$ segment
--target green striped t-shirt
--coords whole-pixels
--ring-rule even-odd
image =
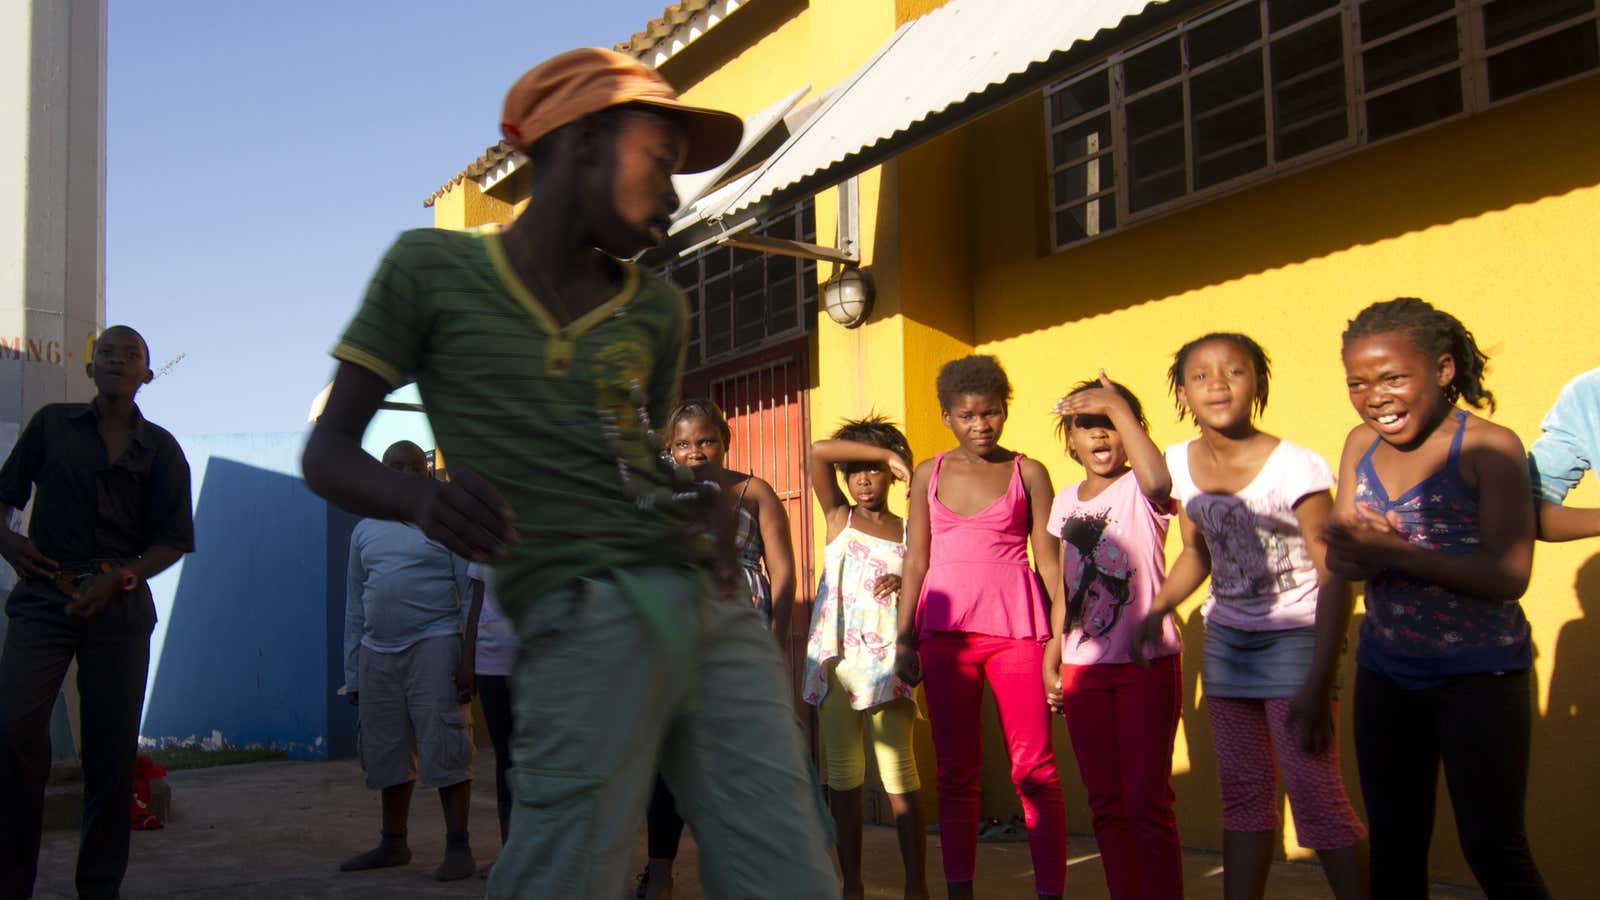
[[[577,579],[631,566],[682,563],[690,557],[692,544],[682,523],[665,512],[643,509],[625,495],[615,446],[602,431],[602,412],[616,416],[631,478],[665,483],[639,428],[635,402],[642,394],[652,425],[663,429],[676,398],[685,347],[688,307],[678,289],[626,263],[626,285],[618,295],[572,323],[560,325],[513,273],[496,233],[418,229],[403,233],[386,253],[355,316],[332,355],[372,371],[396,387],[415,380],[447,466],[466,465],[487,478],[511,505],[522,541],[496,569],[498,598],[514,616],[529,599]]]

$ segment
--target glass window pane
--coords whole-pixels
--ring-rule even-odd
[[[1194,157],[1198,161],[1221,150],[1254,140],[1265,140],[1265,110],[1260,102],[1251,102],[1230,108],[1195,120],[1193,125]]]
[[[1359,19],[1361,42],[1367,43],[1455,8],[1455,0],[1368,0],[1361,5]]]
[[[704,353],[707,359],[729,352],[732,346],[731,279],[723,278],[706,284],[704,290],[705,295],[704,318]]]
[[[1219,184],[1265,167],[1267,162],[1266,143],[1264,139],[1236,149],[1205,158],[1197,158],[1195,169],[1195,187],[1200,189]]]
[[[1500,100],[1589,71],[1600,68],[1600,40],[1592,20],[1499,53],[1488,59],[1489,92],[1491,100]]]
[[[796,280],[794,273],[796,260],[775,258],[768,264],[772,267],[774,280],[766,290],[767,306],[766,332],[768,336],[776,335],[796,328],[799,324]]]
[[[1186,188],[1186,162],[1182,91],[1179,84],[1127,105],[1130,181],[1130,209],[1143,209],[1182,195]]]
[[[1063,247],[1112,230],[1116,226],[1114,198],[1108,197],[1091,201],[1085,204],[1060,211],[1055,215],[1057,247]]]
[[[1103,70],[1065,85],[1050,96],[1051,124],[1060,124],[1109,104],[1109,71]]]
[[[1303,29],[1273,43],[1271,61],[1275,86],[1274,103],[1277,159],[1289,159],[1314,149],[1342,141],[1348,136],[1347,91],[1343,55],[1342,27],[1337,16]]]
[[[1459,54],[1458,31],[1454,18],[1444,20],[1363,53],[1365,91],[1371,92],[1456,60]]]
[[[1325,10],[1333,8],[1339,4],[1339,0],[1267,0],[1269,26],[1274,31],[1280,30],[1310,17]]]
[[[1595,9],[1595,0],[1495,0],[1484,7],[1483,16],[1486,46],[1491,49],[1511,40],[1590,12]]]
[[[1260,13],[1256,2],[1250,2],[1193,28],[1187,35],[1190,68],[1197,68],[1210,61],[1247,46],[1260,38]]]
[[[1109,189],[1113,186],[1113,170],[1112,159],[1108,156],[1094,159],[1058,172],[1054,175],[1052,205],[1056,206],[1080,200],[1092,194]]]
[[[1052,165],[1061,165],[1089,155],[1109,150],[1111,146],[1111,119],[1108,113],[1087,120],[1070,128],[1054,133],[1052,140]]]
[[[1369,138],[1375,140],[1425,125],[1460,113],[1463,109],[1460,71],[1451,70],[1366,102]]]
[[[1176,36],[1144,51],[1123,63],[1125,93],[1132,95],[1178,75],[1182,68],[1181,52]]]
[[[1190,80],[1190,105],[1192,113],[1198,117],[1209,111],[1251,96],[1259,98],[1262,92],[1263,76],[1261,54],[1259,50],[1238,59],[1194,76]]]

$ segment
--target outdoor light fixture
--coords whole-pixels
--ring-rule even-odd
[[[865,272],[855,267],[844,267],[822,286],[823,305],[831,319],[845,328],[855,328],[862,324],[870,313],[874,292],[874,286],[870,276]]]

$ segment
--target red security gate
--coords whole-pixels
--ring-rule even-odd
[[[787,644],[795,664],[794,679],[797,697],[811,615],[811,601],[816,582],[812,537],[813,506],[804,462],[810,438],[808,408],[807,343],[803,340],[790,342],[687,377],[684,396],[709,396],[726,413],[732,434],[726,464],[731,469],[756,475],[771,484],[789,517],[797,580],[796,601]]]

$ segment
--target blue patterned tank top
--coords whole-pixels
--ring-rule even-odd
[[[1502,603],[1465,595],[1395,570],[1384,570],[1367,582],[1366,617],[1362,625],[1356,662],[1412,690],[1433,687],[1465,674],[1527,670],[1533,663],[1528,621],[1519,602]],[[1479,499],[1460,472],[1459,458],[1468,417],[1464,409],[1454,412],[1458,424],[1445,465],[1397,498],[1390,499],[1371,461],[1381,439],[1376,439],[1362,458],[1357,468],[1356,502],[1387,516],[1394,512],[1400,534],[1417,546],[1449,553],[1471,553],[1479,546]]]

